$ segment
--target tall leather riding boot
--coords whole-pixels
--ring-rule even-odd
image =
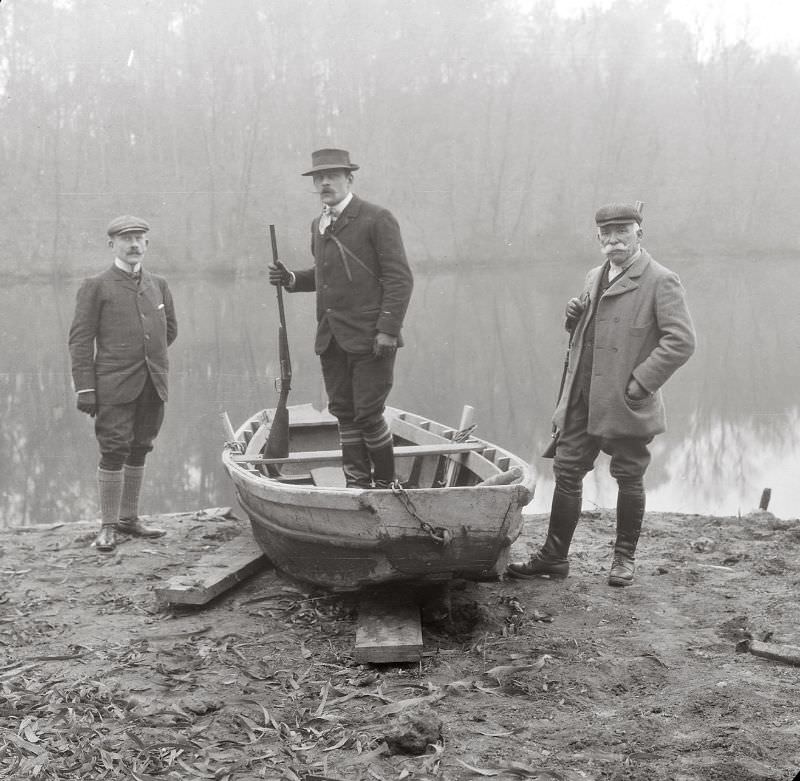
[[[617,526],[613,560],[608,581],[610,585],[619,586],[632,585],[635,571],[635,553],[640,535],[645,506],[645,493],[630,494],[619,492],[617,502]]]
[[[569,574],[568,552],[580,516],[582,496],[566,494],[556,489],[553,495],[548,533],[544,544],[537,554],[533,555],[527,563],[515,563],[508,566],[508,574],[513,578],[529,579],[544,575],[555,577],[565,577]]]
[[[356,444],[341,444],[343,459],[343,470],[345,477],[346,487],[355,488],[371,488],[371,466],[367,449],[363,442]]]
[[[369,454],[373,467],[373,477],[375,489],[389,489],[395,478],[395,468],[393,447],[391,443],[375,449],[370,449]]]

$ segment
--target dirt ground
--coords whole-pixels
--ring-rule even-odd
[[[585,514],[577,532],[569,579],[452,585],[450,615],[427,608],[422,663],[363,667],[352,662],[357,604],[353,598],[311,593],[268,568],[201,608],[173,608],[157,603],[154,590],[224,541],[250,530],[246,523],[207,512],[158,518],[170,531],[161,540],[126,540],[112,555],[95,552],[89,524],[0,533],[0,777],[16,779],[214,779],[224,781],[259,779],[430,779],[514,778],[633,781],[791,781],[800,768],[799,667],[749,653],[746,639],[800,646],[798,611],[800,520],[779,520],[767,512],[726,518],[649,513],[641,540],[635,586],[615,589],[606,584],[614,517],[609,512]],[[546,520],[534,515],[514,550],[523,554],[540,543]]]

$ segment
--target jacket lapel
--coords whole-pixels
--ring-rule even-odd
[[[124,287],[134,291],[138,291],[138,283],[127,274],[115,265],[111,269],[113,276],[113,278]],[[143,270],[142,274],[144,274]]]
[[[144,295],[152,304],[155,309],[162,303],[160,292],[155,284],[154,284],[152,276],[142,268],[140,286],[140,290]]]
[[[639,288],[640,284],[638,279],[650,261],[650,257],[643,248],[641,254],[623,277],[610,286],[604,295],[606,297],[617,296]]]
[[[357,218],[361,207],[360,199],[354,194],[350,202],[333,224],[330,229],[332,233],[337,234],[346,228],[349,223]]]

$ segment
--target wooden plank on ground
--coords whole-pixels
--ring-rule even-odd
[[[485,449],[485,444],[481,442],[463,442],[461,443],[433,444],[406,446],[395,446],[394,454],[397,458],[436,455],[461,454]],[[296,452],[285,458],[266,458],[258,456],[232,456],[232,461],[239,463],[268,464],[276,464],[306,462],[314,461],[321,462],[342,460],[342,451],[338,450],[331,450]]]
[[[355,646],[353,655],[355,662],[375,664],[418,661],[421,657],[422,647],[422,635],[419,606],[413,600],[391,601],[387,599],[363,597],[359,604]]]
[[[185,573],[172,578],[164,587],[155,589],[157,598],[163,602],[179,605],[203,605],[266,566],[268,561],[248,530],[235,538],[224,543],[220,547],[204,556]]]

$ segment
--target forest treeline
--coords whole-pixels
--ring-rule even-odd
[[[162,0],[157,3],[109,3],[104,0],[6,0],[0,7],[0,272],[6,275],[72,274],[97,264],[109,217],[130,211],[153,222],[152,243],[164,268],[249,272],[267,259],[266,225],[276,223],[286,258],[308,261],[308,224],[319,206],[308,180],[298,175],[309,166],[311,149],[331,145],[347,147],[358,165],[355,191],[392,209],[401,221],[409,254],[417,267],[569,257],[590,244],[594,208],[601,202],[621,198],[646,201],[645,226],[659,236],[659,246],[677,254],[788,252],[798,248],[792,222],[800,196],[800,77],[797,60],[785,55],[763,55],[744,43],[716,46],[701,56],[698,34],[666,15],[667,0],[624,2],[571,19],[561,18],[546,1],[525,12],[515,0],[349,0],[345,3],[290,0]]]

